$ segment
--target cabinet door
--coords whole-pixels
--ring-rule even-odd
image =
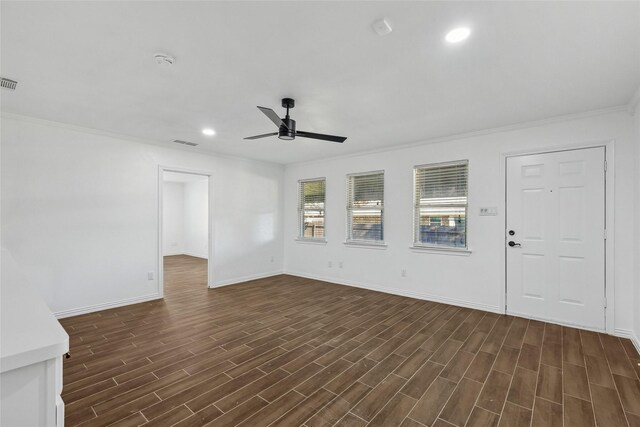
[[[60,396],[56,391],[56,363],[58,358],[43,361],[8,371],[2,373],[0,381],[2,407],[0,425],[15,427],[53,427],[58,425],[56,411],[57,402],[56,398]]]

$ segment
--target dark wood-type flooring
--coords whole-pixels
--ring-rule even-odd
[[[545,323],[283,275],[213,290],[206,290],[206,262],[186,256],[166,257],[165,299],[65,319],[61,322],[70,335],[72,358],[65,361],[63,398],[66,404],[67,426],[139,425],[290,426],[465,426],[640,426],[640,357],[629,340]]]

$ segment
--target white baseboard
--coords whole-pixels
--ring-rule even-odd
[[[69,317],[90,313],[123,306],[145,302],[162,298],[156,293],[154,294],[131,298],[112,302],[104,303],[83,307],[59,311],[54,313],[54,316],[59,319]],[[253,275],[244,276],[217,282],[209,288],[216,288],[240,283],[253,280],[270,277],[283,274],[282,270],[277,271]]]
[[[179,252],[175,252],[163,254],[163,256],[176,256],[183,255],[188,256],[205,259],[208,259],[208,255],[204,254],[200,254],[184,251],[177,251]]]
[[[630,339],[639,354],[640,352],[640,340],[639,338],[634,331],[626,329],[615,328],[614,333],[615,337],[616,336]]]
[[[140,296],[112,302],[104,303],[83,307],[59,311],[54,313],[54,316],[59,319],[84,314],[100,311],[113,308],[155,300],[162,298],[156,293],[150,295]]]
[[[445,297],[433,294],[409,292],[395,288],[385,288],[373,286],[360,282],[339,280],[334,278],[323,277],[299,272],[289,271],[285,271],[284,274],[312,279],[370,290],[389,294],[403,296],[418,299],[431,301],[469,308],[501,314],[504,314],[500,307],[486,304],[457,299],[455,298]]]
[[[217,288],[237,284],[253,280],[265,278],[274,276],[284,274],[282,270],[270,272],[265,273],[243,276],[235,278],[224,280],[214,282],[214,284],[209,286],[209,288]]]
[[[640,338],[634,333],[632,333],[632,335],[630,338],[631,341],[639,354],[640,354]]]

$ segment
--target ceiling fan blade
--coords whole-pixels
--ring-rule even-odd
[[[243,138],[246,140],[251,140],[263,138],[267,137],[272,136],[278,135],[278,132],[272,132],[274,133],[270,133],[253,136]]]
[[[287,125],[281,119],[276,112],[269,108],[257,106],[257,108],[261,110],[279,129],[282,125],[283,126],[287,129],[288,129]]]
[[[333,142],[342,143],[348,138],[346,137],[336,136],[309,132],[303,131],[296,131],[296,136],[299,136],[309,138],[329,141]]]

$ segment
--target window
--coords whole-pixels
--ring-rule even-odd
[[[414,185],[415,197],[414,224],[414,246],[425,247],[467,248],[466,227],[468,180],[468,161],[464,161],[418,166],[414,167]]]
[[[383,208],[384,210],[384,172],[371,172],[364,174],[356,174],[348,175],[347,180],[348,189],[347,190],[347,242],[354,242],[383,243],[384,237]]]
[[[303,180],[299,181],[298,209],[299,217],[299,231],[298,235],[300,239],[313,239],[324,240],[325,236],[325,190],[326,186],[324,177],[319,179]]]

